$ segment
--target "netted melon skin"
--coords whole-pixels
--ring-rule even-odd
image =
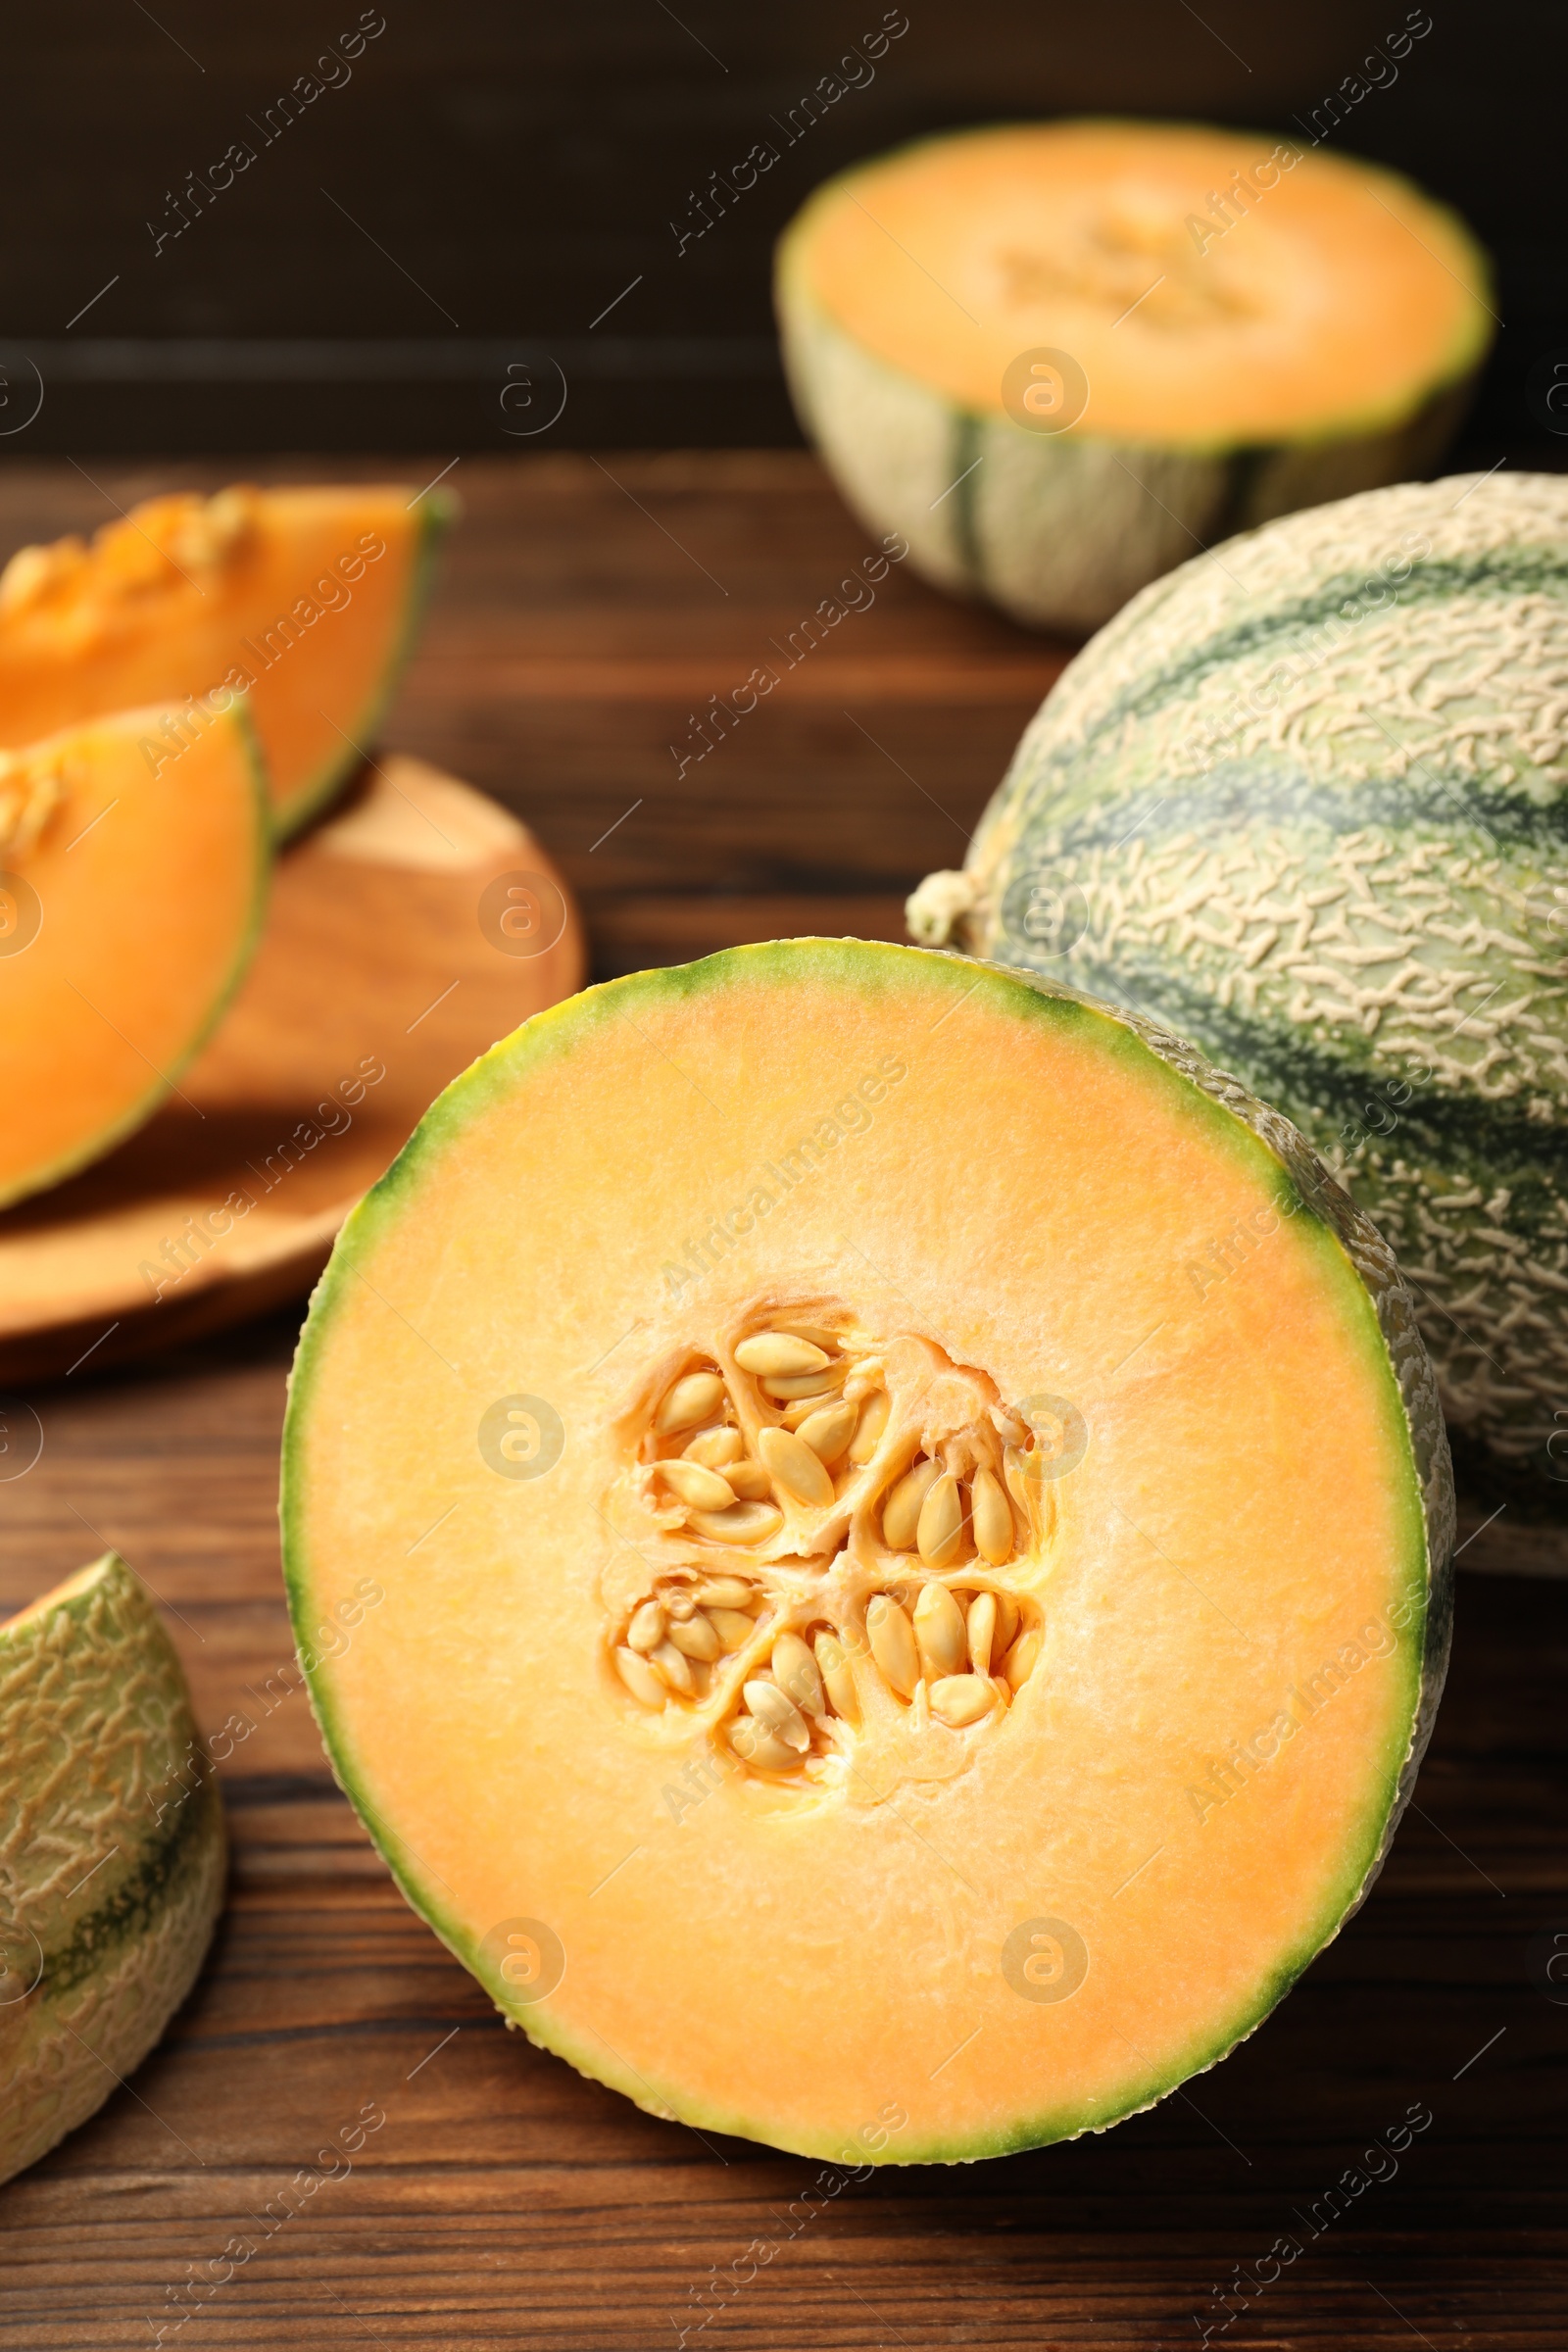
[[[1375,1222],[1408,1277],[1450,1424],[1549,1512],[1568,1495],[1568,482],[1501,473],[1379,490],[1236,538],[1149,588],[1073,662],[1026,735],[977,832],[957,897],[922,937],[957,935],[976,953],[1047,970],[1168,1024],[1292,1118]],[[1030,940],[1026,901],[1047,911],[1044,939]]]
[[[1472,398],[1476,369],[1435,389],[1404,420],[1364,434],[1221,451],[1195,451],[1069,433],[1037,435],[1002,416],[971,414],[869,352],[814,304],[787,246],[777,274],[776,303],[786,371],[797,413],[850,509],[876,534],[902,533],[916,570],[949,593],[989,601],[1026,625],[1087,635],[1200,546],[1292,512],[1424,472],[1447,446]]]
[[[151,2049],[196,1980],[224,1891],[225,1839],[216,1777],[199,1744],[179,1661],[144,1591],[122,1561],[110,1553],[0,1632],[0,1861],[8,1974],[0,1986],[0,2180],[33,2163],[97,2109]]]

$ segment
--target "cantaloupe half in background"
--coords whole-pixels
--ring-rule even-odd
[[[776,293],[786,360],[799,413],[849,502],[874,532],[902,531],[918,568],[948,589],[986,596],[1024,621],[1088,630],[1201,543],[1293,509],[1420,472],[1451,434],[1493,329],[1485,260],[1458,220],[1395,173],[1268,134],[1135,122],[1086,121],[986,129],[934,138],[851,170],[815,192],[780,242]]]
[[[0,723],[7,744],[25,743],[82,718],[165,700],[206,702],[221,687],[249,692],[278,831],[294,831],[363,762],[414,636],[428,585],[436,543],[456,506],[440,492],[354,484],[265,490],[235,485],[209,499],[183,492],[149,500],[85,542],[75,537],[17,552],[0,577]]]
[[[75,727],[24,751],[0,754],[0,1199],[1,1207],[96,1159],[152,1113],[209,1032],[248,962],[260,930],[270,853],[264,785],[242,699],[196,721],[180,716],[185,748],[168,749],[165,707],[129,711]]]
[[[345,1227],[301,1341],[284,1445],[286,1572],[301,1637],[369,1575],[386,1598],[312,1688],[333,1765],[409,1897],[516,2025],[656,2113],[849,2162],[972,2159],[1102,2128],[1154,2101],[1250,2034],[1359,1902],[1384,1854],[1427,1737],[1446,1655],[1451,1492],[1433,1382],[1392,1256],[1285,1123],[1165,1033],[1021,976],[911,949],[811,939],[736,951],[596,989],[530,1022],[455,1083]]]
[[[1383,489],[1283,519],[1191,563],[1145,593],[1084,650],[1041,708],[981,822],[963,873],[931,876],[909,903],[912,936],[1043,970],[1165,1020],[1299,1124],[1397,1251],[1438,1371],[1450,1427],[1466,1439],[1466,1483],[1510,1511],[1501,1537],[1529,1510],[1561,1519],[1568,1503],[1568,480],[1506,471]]]
[[[0,1627],[0,2180],[33,2162],[105,2101],[147,2054],[194,1982],[221,1903],[225,1837],[216,1779],[196,1737],[181,1668],[156,1610],[130,1570],[110,1552]]]

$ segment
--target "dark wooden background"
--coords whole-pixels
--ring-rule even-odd
[[[56,0],[6,16],[5,235],[0,249],[0,461],[22,451],[430,448],[505,451],[552,415],[559,366],[570,391],[549,446],[750,446],[795,438],[772,341],[768,285],[771,241],[813,184],[857,158],[956,123],[1076,111],[1191,117],[1294,134],[1413,10],[1401,0],[1116,0],[1044,10],[1037,0],[907,0],[908,33],[711,230],[678,257],[669,222],[688,219],[690,194],[746,155],[884,14],[887,0],[805,0],[770,10],[692,0],[597,0],[583,8],[517,8],[506,0],[376,1],[387,27],[289,129],[264,145],[266,112],[361,16],[360,0],[286,0],[224,10],[187,0]],[[1466,214],[1497,258],[1504,335],[1471,428],[1476,455],[1558,451],[1528,398],[1530,368],[1567,340],[1560,110],[1568,28],[1556,0],[1430,0],[1431,30],[1333,134],[1332,147],[1402,169]],[[258,160],[156,254],[150,228],[177,219],[168,201],[241,138]],[[501,408],[509,364],[536,369],[538,406]],[[46,397],[30,424],[37,368]]]
[[[974,2168],[879,2173],[793,2235],[789,2210],[818,2167],[654,2120],[506,2032],[475,1986],[403,1904],[329,1777],[304,1698],[275,1680],[291,1658],[273,1519],[278,1431],[295,1313],[128,1374],[79,1374],[30,1398],[45,1430],[38,1466],[0,1491],[0,1609],[19,1605],[112,1541],[157,1592],[190,1675],[202,1732],[249,1722],[221,1772],[234,1850],[231,1899],[211,1963],[160,2050],[61,2149],[0,2192],[0,2341],[19,2352],[110,2352],[154,2342],[177,2290],[371,2099],[387,2116],[347,2178],[325,2187],[165,2343],[201,2347],[524,2347],[533,2352],[653,2352],[680,2341],[759,2352],[898,2352],[974,2342],[1001,2352],[1177,2352],[1221,2317],[1212,2290],[1267,2253],[1412,2105],[1433,2117],[1389,2182],[1371,2188],[1214,2341],[1248,2352],[1559,2352],[1568,2339],[1564,2083],[1568,2027],[1532,1939],[1568,1925],[1568,1584],[1465,1577],[1450,1686],[1413,1809],[1368,1905],[1257,2035],[1219,2070],[1102,2138]],[[452,477],[470,509],[388,737],[500,793],[539,830],[581,895],[601,974],[804,928],[899,937],[901,895],[930,864],[952,862],[1062,653],[898,572],[711,757],[677,783],[668,748],[706,696],[737,682],[863,552],[862,537],[805,456],[780,454],[466,460]],[[170,466],[135,474],[91,462],[101,492],[70,466],[16,467],[0,488],[0,545],[91,523],[157,481],[220,477]],[[762,2238],[778,2251],[700,2331],[706,2283]]]

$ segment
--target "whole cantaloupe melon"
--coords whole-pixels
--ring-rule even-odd
[[[1200,544],[1281,513],[1424,470],[1452,432],[1493,331],[1485,259],[1458,220],[1396,173],[1269,134],[1143,122],[1072,121],[948,133],[857,166],[818,188],[785,233],[777,254],[776,300],[788,371],[801,418],[850,504],[875,532],[902,531],[915,565],[941,586],[989,598],[1023,621],[1086,631]]]
[[[1297,1122],[1396,1249],[1438,1370],[1448,1419],[1520,1502],[1562,1497],[1568,1452],[1568,479],[1501,471],[1382,490],[1281,520],[1196,560],[1141,596],[1071,663],[1026,735],[978,830],[963,875],[932,877],[910,905],[913,934],[1053,973],[1165,1021]]]
[[[614,982],[537,1017],[454,1083],[343,1230],[300,1344],[284,1446],[285,1568],[301,1639],[368,1574],[386,1595],[342,1655],[314,1663],[312,1694],[335,1769],[410,1900],[529,2035],[655,2112],[849,2162],[965,2160],[1105,2128],[1218,2060],[1258,2024],[1359,1902],[1384,1854],[1427,1738],[1446,1656],[1452,1492],[1432,1377],[1389,1251],[1286,1124],[1157,1028],[1018,974],[897,947],[801,939]],[[1200,1298],[1188,1273],[1212,1242],[1243,1235],[1247,1269]]]

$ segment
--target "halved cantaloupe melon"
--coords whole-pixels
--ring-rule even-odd
[[[529,2034],[657,2113],[850,2162],[969,2159],[1102,2128],[1156,2099],[1249,2034],[1361,1899],[1385,1850],[1428,1733],[1446,1656],[1452,1494],[1432,1380],[1392,1257],[1288,1125],[1164,1032],[1020,975],[912,949],[808,939],[600,987],[532,1021],[459,1079],[344,1230],[301,1344],[284,1445],[286,1566],[300,1639],[369,1574],[386,1597],[312,1689],[334,1766],[410,1899]]]
[[[152,2047],[196,1977],[221,1902],[225,1840],[216,1777],[196,1736],[181,1669],[159,1616],[132,1573],[111,1552],[0,1627],[0,2180],[30,2164],[101,2105]]]
[[[986,595],[1024,620],[1088,629],[1203,542],[1290,510],[1420,472],[1451,432],[1492,333],[1485,259],[1458,220],[1396,174],[1271,135],[1130,121],[1003,126],[939,137],[856,167],[814,193],[779,246],[776,301],[797,407],[849,501],[875,531],[901,530],[916,564],[942,586]]]
[[[169,749],[160,709],[134,710],[83,724],[21,752],[0,754],[0,1206],[40,1189],[94,1159],[148,1117],[210,1031],[250,957],[258,936],[271,853],[263,778],[242,697],[183,724],[183,749]]]
[[[185,492],[149,500],[85,543],[77,537],[18,551],[0,576],[0,719],[8,744],[26,743],[76,720],[167,699],[209,707],[216,690],[249,691],[279,833],[293,832],[360,763],[378,725],[421,611],[437,538],[456,506],[439,491],[418,499],[405,486],[353,485],[267,489],[233,486],[209,499]],[[185,712],[174,711],[166,722],[172,750]]]

